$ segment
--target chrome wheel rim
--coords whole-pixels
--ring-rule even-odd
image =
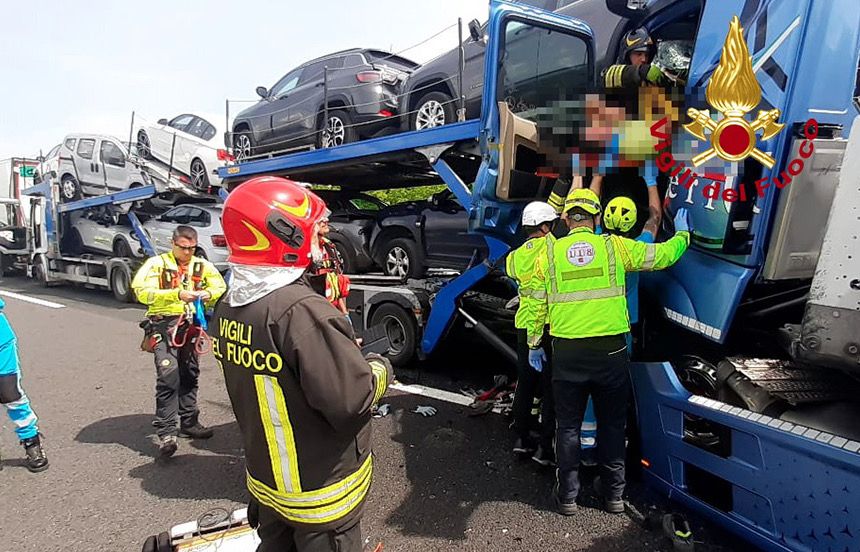
[[[200,161],[196,161],[192,163],[190,173],[191,171],[191,181],[193,186],[197,189],[202,189],[205,184],[205,166]]]
[[[239,134],[235,140],[234,146],[236,158],[237,161],[243,161],[251,156],[251,143],[249,137],[244,134]]]
[[[73,179],[67,179],[62,182],[62,188],[63,194],[66,199],[74,199],[76,192],[76,187],[75,183]]]
[[[322,147],[327,148],[341,145],[344,143],[345,131],[345,126],[342,120],[337,117],[330,117],[323,133]]]
[[[439,102],[435,100],[431,100],[421,105],[416,116],[416,130],[420,130],[428,128],[434,128],[445,124],[445,114],[443,105]]]
[[[386,270],[389,275],[397,276],[402,278],[408,275],[410,261],[407,253],[402,247],[394,247],[389,252],[386,259]]]

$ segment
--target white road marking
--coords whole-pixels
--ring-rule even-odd
[[[50,308],[56,309],[65,308],[66,306],[62,304],[52,302],[19,294],[3,290],[0,290],[0,295]]]

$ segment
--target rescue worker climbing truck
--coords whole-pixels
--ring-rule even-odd
[[[222,223],[230,251],[231,287],[215,309],[213,320],[213,350],[221,369],[246,450],[247,484],[251,496],[247,517],[262,541],[257,552],[294,551],[360,552],[363,548],[360,526],[362,510],[372,479],[370,408],[380,400],[393,376],[390,363],[379,355],[362,356],[351,326],[340,310],[325,299],[327,273],[315,274],[309,269],[313,258],[320,258],[319,226],[327,208],[318,196],[286,179],[266,177],[250,180],[231,192],[223,207]]]

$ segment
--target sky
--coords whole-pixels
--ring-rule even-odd
[[[132,110],[138,122],[156,120],[190,112],[218,119],[210,121],[223,132],[226,100],[254,100],[256,86],[270,86],[290,69],[315,57],[351,47],[377,48],[398,53],[420,63],[457,46],[457,17],[463,17],[464,35],[468,36],[467,22],[474,18],[486,21],[489,0],[339,0],[231,0],[149,0],[145,2],[96,0],[86,3],[32,0],[4,3],[0,53],[0,159],[16,156],[36,157],[41,149],[45,153],[70,133],[110,134],[128,141]],[[415,45],[448,27],[452,28],[423,44]],[[234,114],[249,104],[235,104],[231,109]]]

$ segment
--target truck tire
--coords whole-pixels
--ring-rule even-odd
[[[134,293],[130,286],[131,276],[128,266],[124,264],[120,264],[112,269],[110,276],[110,288],[115,298],[122,303],[132,303],[135,299]]]
[[[47,268],[45,265],[45,260],[43,256],[38,256],[35,261],[32,270],[32,274],[33,278],[37,280],[43,287],[49,287],[50,285],[48,279]]]
[[[403,278],[420,278],[424,272],[424,260],[416,242],[408,238],[394,238],[380,249],[380,263],[385,274],[389,276],[397,276]]]
[[[416,351],[418,336],[415,319],[405,308],[393,303],[383,303],[374,310],[370,319],[370,326],[384,325],[390,344],[389,350],[384,356],[396,367],[402,367],[408,364],[414,356]]]

